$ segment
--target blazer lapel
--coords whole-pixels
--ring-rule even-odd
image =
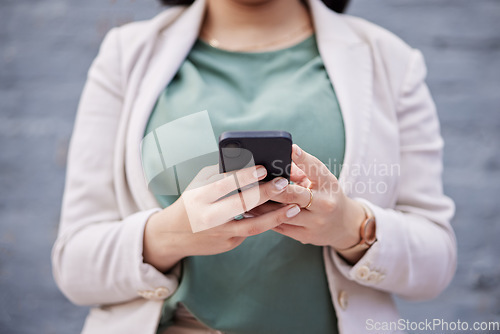
[[[360,39],[342,19],[340,15],[330,10],[319,0],[309,0],[309,5],[314,23],[319,50],[338,99],[344,122],[346,146],[344,160],[339,180],[346,194],[351,194],[356,184],[356,174],[350,173],[350,169],[359,167],[365,153],[370,127],[373,76],[372,61],[368,45]]]
[[[187,56],[198,36],[205,10],[205,0],[197,0],[182,13],[167,29],[158,32],[159,36],[150,36],[157,39],[150,61],[146,65],[147,69],[138,90],[130,119],[127,133],[126,152],[127,179],[134,199],[142,210],[159,206],[152,193],[148,190],[146,182],[143,176],[141,160],[140,143],[143,137],[145,128],[158,97],[175,75]],[[171,22],[165,22],[165,27]]]

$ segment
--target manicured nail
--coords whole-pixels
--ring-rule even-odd
[[[259,179],[264,176],[267,174],[265,173],[267,173],[265,168],[261,166],[262,167],[259,167],[255,170],[253,174],[254,176],[255,177]]]
[[[289,218],[291,218],[295,216],[301,211],[298,205],[294,205],[294,206],[287,210],[286,215]]]
[[[254,218],[255,216],[253,214],[249,213],[245,212],[247,213],[243,213],[243,217],[246,218]]]
[[[296,155],[299,156],[302,154],[302,151],[298,145],[295,145],[296,151]]]
[[[277,190],[283,190],[288,184],[288,183],[287,179],[283,178],[278,178],[273,181],[273,182]]]

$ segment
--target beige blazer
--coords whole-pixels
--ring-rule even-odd
[[[327,9],[320,0],[310,0],[309,5],[315,28],[320,53],[339,100],[345,125],[346,147],[344,166],[339,179],[346,193],[365,202],[374,212],[377,222],[377,241],[355,266],[348,265],[330,248],[324,247],[325,264],[333,304],[337,313],[340,334],[372,333],[376,322],[399,320],[391,295],[396,294],[408,299],[421,300],[435,297],[448,285],[456,268],[456,246],[454,234],[449,223],[454,213],[454,203],[442,193],[442,142],[434,104],[424,81],[426,70],[422,55],[385,30],[361,19],[335,13]],[[139,146],[148,118],[157,98],[179,68],[197,37],[205,8],[205,0],[197,0],[190,7],[171,7],[149,21],[133,23],[109,31],[90,70],[79,107],[69,153],[66,184],[59,232],[52,255],[54,277],[62,292],[75,304],[92,306],[83,333],[155,334],[163,300],[175,292],[178,285],[176,270],[166,276],[142,260],[143,230],[148,217],[160,208],[153,195],[149,192],[142,173]]]

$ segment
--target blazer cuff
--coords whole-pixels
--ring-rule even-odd
[[[172,269],[167,273],[163,273],[159,271],[153,266],[144,262],[143,253],[143,245],[145,225],[151,215],[161,210],[157,208],[137,213],[133,223],[129,224],[125,232],[128,244],[134,246],[127,249],[131,253],[126,256],[134,260],[130,268],[137,268],[133,278],[133,285],[136,290],[138,296],[153,300],[162,300],[169,297],[178,288],[179,275],[177,270]]]
[[[149,264],[143,262],[143,245],[144,229],[149,217],[160,209],[154,209],[135,213],[120,221],[116,221],[86,224],[72,231],[68,231],[59,237],[54,246],[52,257],[54,278],[62,291],[74,304],[83,305],[115,304],[141,297],[153,300],[161,300],[167,298],[178,288],[178,277],[173,270],[166,275]]]
[[[374,215],[377,223],[377,240],[366,252],[360,260],[356,264],[352,265],[348,263],[332,248],[330,250],[333,261],[337,268],[345,277],[362,285],[376,287],[382,284],[386,279],[386,275],[391,269],[389,265],[391,261],[389,257],[385,256],[388,251],[384,248],[388,246],[384,241],[388,236],[395,233],[387,230],[392,228],[387,225],[392,225],[384,216],[384,209],[374,205],[365,199],[359,198],[354,199],[361,202],[370,208]]]

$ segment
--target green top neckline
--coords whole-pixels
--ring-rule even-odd
[[[274,50],[264,51],[258,51],[254,52],[248,51],[233,51],[215,47],[212,46],[207,42],[199,38],[197,40],[195,44],[203,49],[222,54],[230,55],[247,56],[253,56],[276,55],[283,52],[294,51],[292,50],[303,48],[309,48],[313,46],[315,42],[315,35],[313,32],[311,35],[295,44],[287,47]]]

